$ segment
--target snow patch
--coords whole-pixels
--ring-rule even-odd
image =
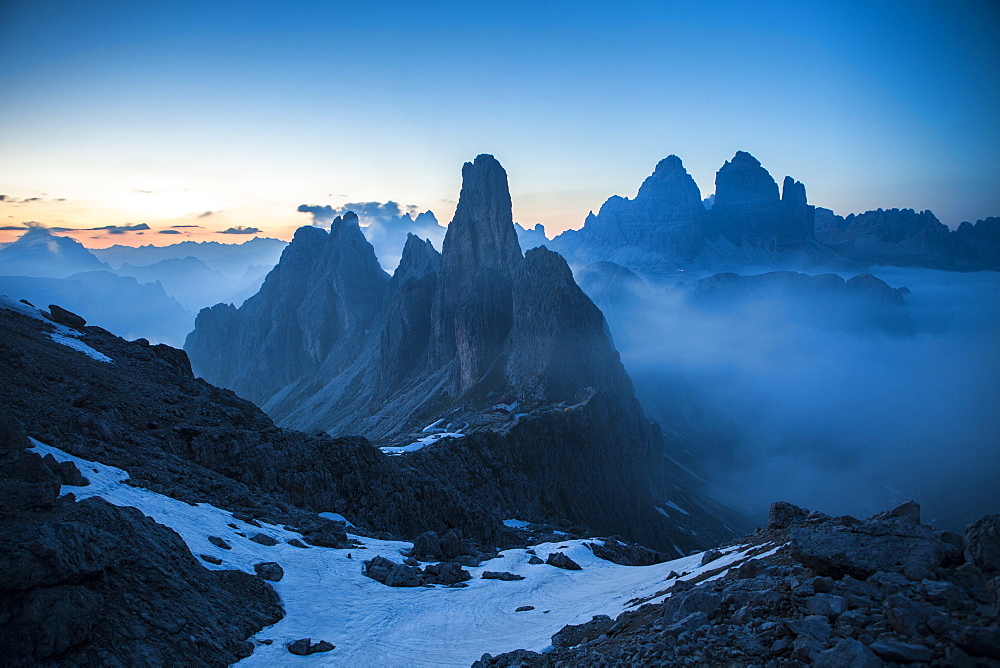
[[[680,512],[685,515],[690,515],[690,513],[682,508],[672,501],[667,501],[666,505]]]
[[[409,444],[402,446],[386,446],[380,447],[381,452],[391,455],[400,455],[404,453],[417,451],[427,446],[435,443],[445,438],[459,438],[465,435],[462,428],[456,431],[441,431],[424,436]],[[423,430],[427,431],[428,427]]]
[[[54,341],[82,353],[95,360],[107,363],[114,363],[113,359],[89,346],[76,338],[80,334],[72,335],[68,335],[57,332],[49,333],[50,338]]]
[[[524,521],[516,519],[507,519],[503,520],[503,524],[508,527],[517,529],[521,529],[526,528],[529,524],[529,522]]]

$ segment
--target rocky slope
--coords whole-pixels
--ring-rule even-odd
[[[647,603],[614,619],[602,615],[587,623],[567,627],[552,636],[552,651],[542,654],[522,650],[494,657],[487,654],[475,666],[638,665],[811,665],[825,667],[904,665],[994,666],[1000,662],[1000,607],[1000,516],[988,516],[968,527],[964,536],[940,532],[920,523],[919,507],[913,502],[863,521],[850,517],[832,517],[780,503],[772,505],[768,525],[751,536],[751,544],[783,546],[773,554],[749,560],[715,580],[711,569],[695,580],[678,581],[663,592],[670,595],[660,602]],[[708,552],[702,562],[710,565],[721,553]]]
[[[647,422],[609,336],[603,315],[577,285],[563,257],[540,246],[522,256],[513,222],[506,172],[492,156],[482,156],[464,166],[462,192],[440,256],[429,244],[410,237],[393,280],[385,277],[355,225],[350,237],[338,232],[339,219],[330,235],[314,228],[301,229],[260,293],[238,310],[221,305],[202,312],[186,346],[199,374],[258,402],[281,425],[336,434],[361,433],[408,460],[408,465],[449,479],[472,495],[481,477],[492,479],[489,505],[538,520],[559,517],[669,549],[681,549],[726,534],[723,517],[734,527],[739,520],[704,498],[695,479],[673,463],[658,431]],[[328,343],[305,354],[301,332],[318,330],[342,302],[324,304],[298,282],[278,283],[283,276],[308,277],[321,291],[344,281],[347,272],[357,284],[340,298],[366,308],[365,326],[330,328]],[[441,423],[455,439],[416,455],[426,431]],[[699,510],[697,521],[658,512],[674,496]],[[350,244],[352,265],[322,259],[349,255],[342,245]],[[311,258],[311,273],[298,268],[304,256]],[[274,354],[275,349],[294,351],[294,355]]]
[[[71,462],[62,464],[27,451],[28,438],[14,426],[14,416],[5,413],[0,424],[0,637],[5,665],[157,665],[196,661],[206,665],[227,665],[254,651],[247,637],[284,616],[277,594],[263,580],[239,571],[208,571],[200,565],[177,534],[132,508],[120,508],[95,497],[77,504],[71,495],[58,498],[61,484],[84,485],[88,482]]]
[[[135,484],[166,495],[191,501],[206,501],[223,508],[280,523],[299,524],[308,521],[318,531],[325,529],[300,510],[341,512],[350,507],[352,519],[374,529],[405,536],[461,525],[469,536],[484,541],[497,539],[501,529],[498,518],[473,499],[461,498],[451,484],[401,467],[362,438],[309,437],[302,433],[279,429],[254,404],[193,377],[184,351],[143,341],[127,342],[99,328],[68,321],[70,327],[44,320],[36,309],[7,301],[0,308],[0,397],[10,419],[18,421],[29,435],[83,457],[125,469]],[[325,531],[338,529],[328,522]]]

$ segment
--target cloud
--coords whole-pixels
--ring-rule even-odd
[[[996,272],[954,273],[906,268],[881,268],[878,275],[892,285],[910,287],[905,313],[914,321],[914,333],[905,335],[827,326],[836,315],[854,319],[861,309],[823,299],[805,309],[812,297],[779,292],[709,310],[696,304],[683,290],[662,287],[638,293],[635,304],[607,305],[608,321],[622,360],[650,417],[682,437],[694,458],[725,491],[725,499],[764,518],[770,501],[784,500],[828,513],[864,516],[912,498],[924,505],[925,518],[954,529],[985,513],[1000,510],[995,491],[1000,483],[996,457],[1000,394],[1000,350],[995,346],[1000,304],[995,298],[1000,282]]]
[[[362,224],[370,224],[375,221],[386,223],[407,213],[412,216],[418,213],[418,207],[414,205],[401,205],[391,200],[383,203],[374,201],[348,203],[338,207],[333,207],[329,205],[300,205],[296,211],[313,214],[313,225],[322,225],[329,224],[337,216],[342,215],[348,211],[352,211],[358,215]]]
[[[145,194],[152,194],[152,190],[137,189],[133,189],[134,192]]]
[[[209,210],[195,216],[197,218],[205,218],[213,215],[220,212],[218,212]]]
[[[235,226],[237,227],[231,227],[218,233],[222,234],[257,234],[262,233],[260,229],[253,227]]]
[[[22,225],[17,225],[13,226],[0,226],[0,231],[23,231],[29,228]]]
[[[165,230],[159,230],[158,233],[161,234],[181,234],[181,232],[177,230],[169,229]]]
[[[186,225],[175,225],[169,227],[176,229],[187,228],[203,228],[203,226],[199,225],[188,224]]]
[[[149,225],[145,223],[140,223],[133,225],[127,225],[121,226],[111,225],[93,228],[86,228],[87,231],[103,231],[109,234],[119,235],[129,232],[137,232],[150,229]]]
[[[12,197],[8,195],[0,195],[0,201],[12,204],[21,204],[30,203],[43,200],[41,197],[36,197],[26,198],[20,199]]]

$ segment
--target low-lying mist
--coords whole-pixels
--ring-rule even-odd
[[[984,513],[1000,511],[1000,315],[1000,273],[953,273],[922,269],[879,268],[871,272],[893,287],[909,287],[904,313],[908,327],[860,326],[850,302],[810,293],[778,291],[706,307],[690,288],[656,287],[594,296],[606,314],[622,359],[651,418],[661,423],[667,435],[677,434],[726,502],[751,512],[761,524],[771,501],[784,500],[826,513],[866,516],[912,498],[923,505],[924,519],[946,528],[960,528]]]

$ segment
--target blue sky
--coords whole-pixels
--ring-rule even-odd
[[[198,220],[206,233],[241,223],[283,236],[308,221],[297,205],[390,200],[431,210],[449,221],[458,194],[461,163],[484,151],[495,154],[510,174],[516,219],[529,226],[541,221],[551,233],[579,224],[611,194],[632,196],[658,160],[672,152],[680,156],[706,196],[714,190],[714,172],[737,150],[750,150],[779,181],[786,173],[806,183],[810,201],[845,214],[877,207],[931,208],[946,225],[1000,214],[1000,59],[1000,2],[852,2],[435,3],[323,2],[8,2],[0,10],[0,192],[0,219],[11,225],[30,220],[69,226],[147,222],[154,227]]]

